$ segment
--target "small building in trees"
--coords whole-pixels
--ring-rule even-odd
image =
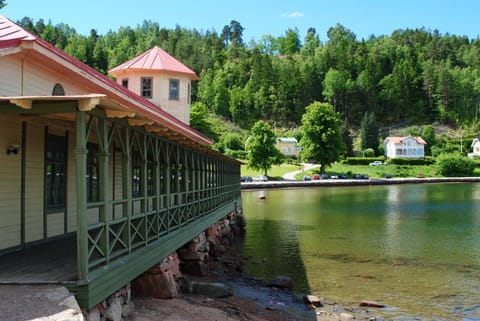
[[[477,137],[473,139],[471,146],[472,150],[473,150],[471,154],[470,152],[468,155],[468,157],[474,158],[472,157],[480,157],[480,137]]]
[[[286,157],[294,157],[298,158],[300,153],[301,149],[298,145],[298,141],[293,137],[282,137],[276,139],[276,146],[279,151]]]
[[[159,47],[156,46],[141,54],[110,70],[109,74],[116,77],[117,83],[134,92],[138,95],[152,102],[174,116],[185,124],[189,124],[190,118],[190,111],[191,81],[198,80],[197,74]]]
[[[426,144],[425,140],[418,136],[417,137],[411,136],[405,136],[403,137],[387,137],[384,141],[384,149],[386,158],[421,158],[425,156],[424,148]]]

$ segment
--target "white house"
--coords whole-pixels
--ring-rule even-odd
[[[387,137],[384,142],[384,149],[386,158],[421,158],[425,156],[424,151],[424,147],[426,143],[421,137],[405,136],[403,137]]]
[[[475,137],[472,142],[471,147],[473,150],[473,152],[468,154],[468,157],[480,157],[480,137]]]

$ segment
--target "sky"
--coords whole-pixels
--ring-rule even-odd
[[[263,35],[284,36],[287,30],[297,28],[302,41],[309,28],[313,26],[322,41],[327,41],[327,30],[339,23],[353,32],[358,40],[367,39],[371,36],[390,35],[394,30],[423,28],[428,31],[438,30],[442,35],[447,34],[465,36],[473,40],[480,37],[480,1],[476,0],[297,0],[242,0],[238,1],[200,0],[184,0],[180,1],[150,0],[131,1],[121,0],[5,0],[6,4],[0,13],[14,21],[28,16],[36,21],[41,18],[46,22],[50,21],[54,24],[65,23],[83,35],[88,35],[91,29],[96,29],[98,34],[103,35],[110,30],[116,31],[121,26],[129,26],[134,28],[145,20],[157,21],[161,27],[172,29],[177,26],[200,31],[214,30],[220,34],[224,26],[230,24],[230,20],[237,20],[244,28],[243,39],[247,44],[252,39],[260,41]]]

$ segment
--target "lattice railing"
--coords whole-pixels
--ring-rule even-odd
[[[195,223],[196,220],[212,213],[222,206],[238,198],[240,192],[236,183],[229,186],[215,187],[208,191],[196,191],[188,193],[179,193],[171,195],[161,195],[159,203],[164,205],[160,208],[122,217],[114,220],[90,225],[88,229],[88,268],[92,270],[144,247],[164,236],[178,229]]]

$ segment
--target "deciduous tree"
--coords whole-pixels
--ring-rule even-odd
[[[341,122],[338,113],[335,112],[332,105],[328,103],[323,103],[315,102],[306,107],[306,112],[302,118],[302,125],[301,129],[302,133],[301,143],[302,149],[302,157],[304,160],[313,161],[321,165],[321,172],[324,173],[327,166],[338,160],[345,150],[345,146],[342,139],[341,130]]]
[[[273,164],[280,164],[283,158],[283,156],[275,146],[275,135],[269,125],[262,120],[256,122],[252,128],[251,133],[246,142],[246,147],[248,162],[248,167],[257,170],[263,170],[265,177]]]

